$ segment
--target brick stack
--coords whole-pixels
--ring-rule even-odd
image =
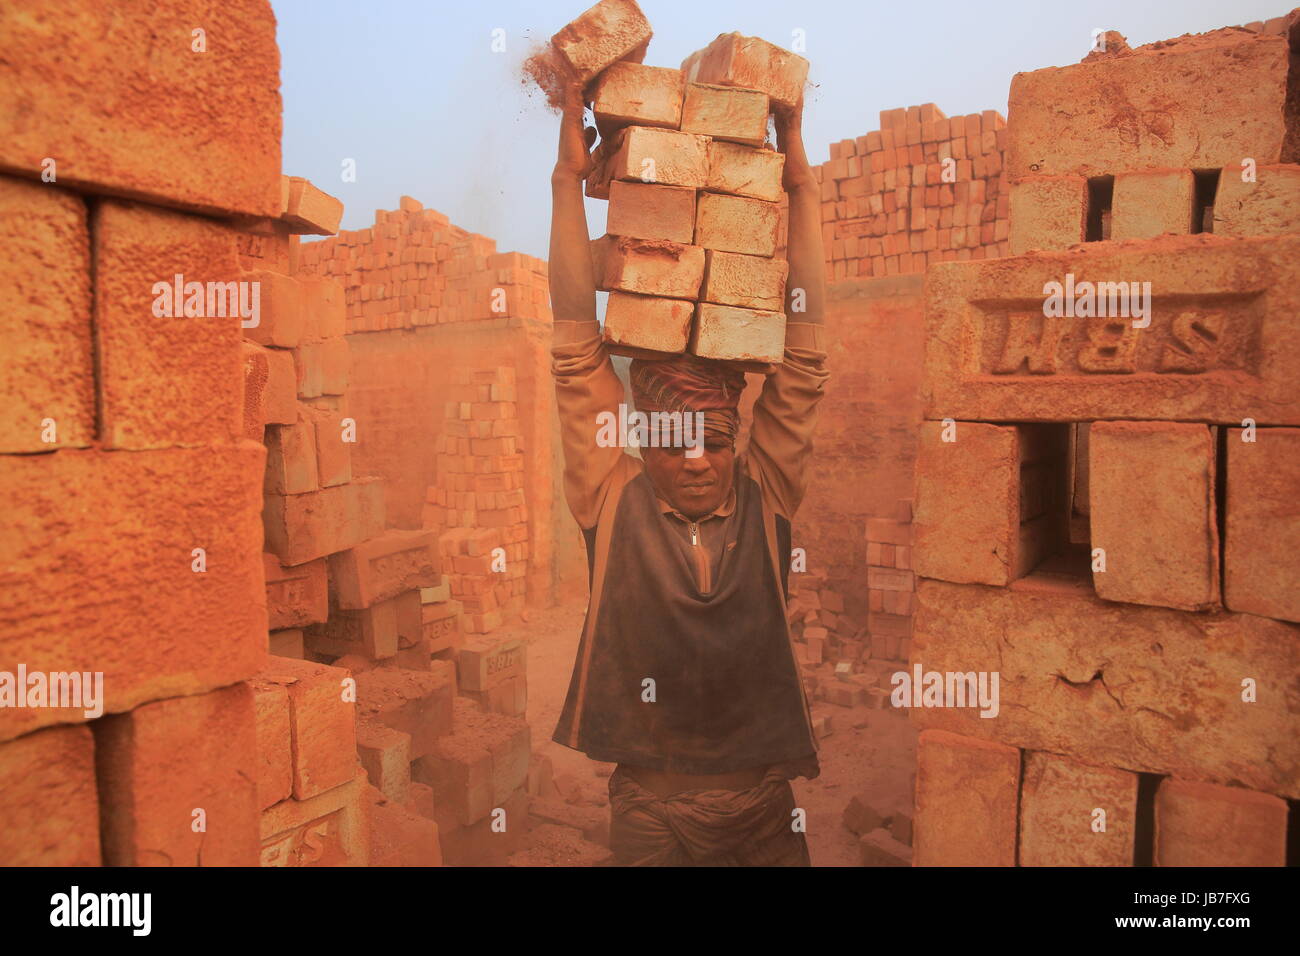
[[[928,333],[915,524],[918,609],[910,663],[924,672],[1000,674],[999,710],[990,719],[973,707],[912,707],[919,727],[915,859],[918,865],[1283,865],[1287,857],[1288,800],[1300,799],[1300,715],[1291,687],[1299,670],[1300,418],[1295,401],[1300,330],[1300,168],[1285,120],[1288,69],[1300,47],[1294,14],[1272,33],[1229,29],[1091,56],[1082,65],[1018,74],[1012,83],[1007,155],[1013,246],[1033,252],[992,263],[947,263],[930,268],[926,284]],[[1071,307],[1098,291],[1096,306],[1076,318],[1044,301],[1047,283],[1078,283]],[[1168,136],[1133,136],[1130,124],[1099,121],[1125,115],[1163,116]],[[1130,313],[1143,281],[1156,291],[1143,315]],[[1096,227],[1105,211],[1111,222],[1111,242]],[[1086,105],[1062,115],[1060,102]]]
[[[1009,203],[1003,157],[1006,139],[1005,120],[995,110],[948,118],[933,103],[880,111],[880,128],[865,135],[831,144],[829,162],[813,168],[821,184],[823,207],[823,238],[827,256],[827,280],[924,272],[929,263],[990,258],[1009,254]]]
[[[779,362],[784,349],[786,261],[774,257],[778,239],[784,157],[765,145],[772,106],[798,102],[807,78],[808,61],[759,39],[728,33],[686,59],[679,70],[641,64],[651,27],[632,0],[603,0],[551,40],[555,50],[589,82],[588,94],[602,139],[595,151],[586,195],[609,200],[606,234],[591,247],[597,287],[610,293],[602,332],[612,352],[633,356],[691,352],[707,358],[748,363]]]
[[[85,674],[84,692],[101,673],[103,717],[87,719],[84,706],[0,706],[0,865],[257,865],[259,843],[252,694],[247,683],[267,661],[258,504],[265,450],[242,435],[241,330],[229,284],[241,282],[236,222],[279,215],[280,103],[274,19],[268,3],[242,0],[227,11],[241,27],[202,55],[191,50],[190,25],[211,20],[211,4],[179,1],[115,20],[109,43],[100,6],[73,2],[54,46],[38,18],[5,17],[5,99],[26,106],[0,114],[0,410],[0,493],[8,504],[5,532],[0,535],[0,673]],[[183,282],[181,302],[158,291]]]
[[[537,319],[550,318],[546,262],[517,253],[497,253],[494,240],[451,225],[445,216],[404,195],[397,210],[376,210],[374,226],[359,230],[344,230],[331,239],[302,246],[300,256],[304,273],[336,277],[344,286],[347,333],[374,331],[513,317]]]
[[[519,441],[514,371],[511,367],[454,370],[444,429],[437,439],[438,483],[427,490],[423,526],[444,532],[438,542],[453,596],[462,604],[462,626],[468,634],[486,633],[523,610],[528,560],[528,516],[524,495],[524,461]]]
[[[869,612],[867,625],[872,658],[906,661],[909,655],[915,584],[911,561],[912,528],[911,500],[901,499],[895,516],[891,518],[868,518],[866,529],[866,551]]]

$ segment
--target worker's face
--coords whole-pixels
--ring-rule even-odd
[[[713,512],[724,503],[732,487],[734,467],[734,444],[724,441],[707,441],[701,453],[694,454],[695,449],[680,447],[649,447],[641,449],[647,471],[658,493],[678,512],[690,518],[698,518]]]

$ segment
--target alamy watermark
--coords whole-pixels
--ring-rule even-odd
[[[995,718],[1000,711],[999,690],[1000,677],[998,672],[952,672],[924,671],[921,662],[913,664],[913,672],[899,671],[892,675],[891,682],[894,686],[890,699],[894,707],[979,707],[981,718]]]
[[[152,309],[154,317],[195,318],[237,316],[241,318],[241,328],[256,328],[260,323],[260,281],[201,282],[195,281],[186,282],[182,274],[175,274],[172,282],[160,281],[153,285],[151,291],[155,297]]]
[[[694,459],[703,453],[704,443],[705,416],[703,412],[655,412],[645,413],[634,410],[629,411],[625,404],[620,403],[617,413],[603,410],[596,417],[598,429],[595,443],[600,447],[680,447],[686,449],[685,456]]]
[[[1066,273],[1065,282],[1049,281],[1043,285],[1043,316],[1050,318],[1069,317],[1120,317],[1133,318],[1133,328],[1145,328],[1150,325],[1151,311],[1151,282],[1076,282],[1073,273]]]
[[[96,719],[104,713],[104,672],[56,672],[28,671],[25,664],[19,664],[16,672],[0,671],[0,708],[46,707],[53,708],[81,708],[86,719]]]

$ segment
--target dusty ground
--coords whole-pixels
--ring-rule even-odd
[[[904,712],[843,707],[821,702],[813,704],[814,718],[824,714],[831,716],[832,732],[821,740],[822,775],[815,781],[795,780],[794,785],[798,805],[807,811],[808,839],[813,866],[859,866],[858,838],[842,824],[843,809],[855,794],[883,815],[911,808],[914,779],[916,732]],[[550,738],[558,720],[574,662],[584,611],[582,604],[571,604],[529,613],[529,621],[499,633],[517,632],[528,641],[528,716],[534,752],[551,757],[556,777],[601,801],[612,765],[596,763],[580,753],[554,743]]]

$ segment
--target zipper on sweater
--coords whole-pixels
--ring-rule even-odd
[[[693,521],[689,523],[689,528],[692,546],[699,546],[698,524]]]
[[[706,594],[710,592],[712,587],[711,572],[708,555],[701,545],[701,530],[699,522],[689,520],[688,524],[691,544],[694,552],[697,574],[697,584],[701,592]]]

